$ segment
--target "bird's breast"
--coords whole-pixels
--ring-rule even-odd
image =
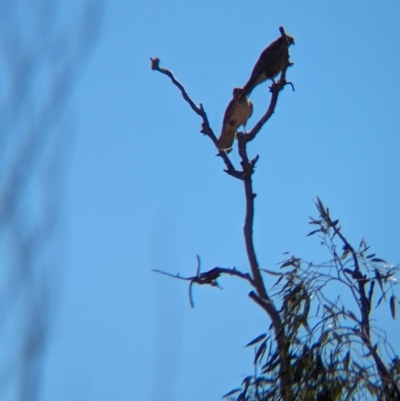
[[[232,110],[232,112],[229,119],[229,122],[237,127],[246,124],[247,120],[250,116],[252,111],[251,103],[246,99],[245,101],[240,102],[236,102]]]

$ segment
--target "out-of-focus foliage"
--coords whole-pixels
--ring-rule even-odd
[[[71,113],[68,107],[68,99],[75,82],[94,43],[99,30],[102,2],[91,0],[65,2],[49,0],[2,0],[0,5],[0,259],[2,268],[0,274],[0,334],[1,348],[0,379],[0,399],[33,400],[38,399],[42,360],[50,331],[62,265],[63,245],[61,237],[57,235],[63,198],[63,173],[68,152],[71,129]]]

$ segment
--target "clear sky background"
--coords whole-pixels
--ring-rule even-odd
[[[187,283],[152,273],[153,268],[189,276],[195,274],[197,253],[201,256],[203,270],[218,266],[248,270],[242,235],[244,204],[242,183],[226,175],[211,141],[199,133],[200,121],[166,77],[150,70],[150,57],[160,57],[162,66],[172,70],[196,103],[203,104],[215,133],[220,130],[224,110],[231,97],[232,87],[244,85],[261,51],[279,35],[278,27],[282,24],[297,44],[291,48],[292,67],[287,73],[296,90],[285,87],[274,115],[249,148],[250,155],[260,154],[254,181],[256,196],[255,242],[261,267],[274,269],[285,251],[315,262],[329,259],[316,238],[309,238],[308,216],[317,214],[311,198],[319,196],[340,220],[347,238],[357,246],[363,235],[377,255],[396,264],[400,261],[400,190],[400,144],[399,73],[400,3],[396,1],[236,1],[195,2],[180,0],[119,0],[106,3],[101,32],[95,49],[73,93],[70,108],[76,135],[72,137],[63,220],[66,245],[65,267],[45,359],[41,399],[45,401],[94,400],[190,401],[215,400],[239,385],[245,376],[252,373],[252,350],[242,346],[267,329],[269,322],[247,295],[249,287],[235,278],[222,278],[223,290],[196,286],[193,290],[195,309],[189,307]],[[256,111],[247,126],[252,127],[269,103],[269,92],[265,84],[256,88],[251,97]],[[399,321],[392,321],[386,308],[380,308],[379,318],[398,352]]]

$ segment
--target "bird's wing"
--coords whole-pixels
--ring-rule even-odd
[[[247,124],[247,120],[252,116],[253,112],[253,104],[252,102],[248,100],[249,112],[248,116],[245,123],[243,125],[245,126]]]
[[[268,46],[266,49],[264,49],[257,61],[253,69],[249,79],[244,86],[241,94],[241,98],[249,95],[255,86],[267,79],[272,78],[276,75],[276,65],[280,64],[282,56],[282,40],[283,39],[279,38]]]
[[[224,150],[226,151],[232,148],[235,136],[236,130],[234,127],[230,126],[224,126],[222,129],[220,137],[218,139],[217,146],[219,150]]]
[[[237,126],[234,118],[232,118],[235,113],[235,108],[236,104],[235,100],[231,100],[227,107],[224,115],[222,128],[220,136],[218,139],[218,148],[222,150],[227,150],[231,148],[233,144],[236,130]]]

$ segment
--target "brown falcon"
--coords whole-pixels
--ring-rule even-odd
[[[254,67],[250,77],[246,84],[244,86],[240,97],[243,98],[249,95],[254,88],[260,83],[269,79],[273,80],[287,65],[289,61],[289,54],[288,49],[290,45],[294,44],[294,40],[292,36],[288,35],[282,35],[268,46],[261,54]]]
[[[241,97],[242,92],[242,88],[233,88],[233,97],[227,107],[224,115],[222,128],[220,137],[219,138],[217,144],[219,150],[228,150],[232,147],[236,133],[236,129],[242,125],[245,127],[247,120],[251,116],[253,109],[252,103],[245,97]]]

